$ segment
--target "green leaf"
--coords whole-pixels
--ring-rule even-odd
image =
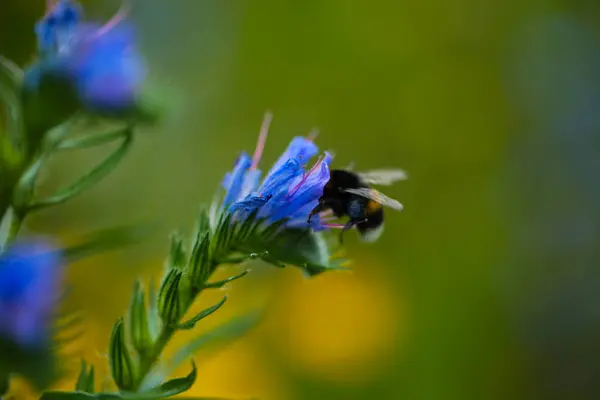
[[[88,373],[88,370],[86,362],[82,360],[81,366],[81,370],[76,384],[76,391],[80,391],[90,393],[94,393],[95,389],[94,381],[95,377],[94,365],[91,365]]]
[[[99,393],[93,394],[78,391],[74,392],[54,391],[50,391],[42,394],[40,400],[121,400],[125,398],[117,394],[105,393]]]
[[[23,71],[15,64],[10,60],[0,55],[0,98],[6,107],[6,114],[8,125],[7,129],[12,140],[23,140],[24,128],[23,129],[22,111],[20,103],[20,89],[23,76]]]
[[[97,254],[137,243],[146,238],[154,231],[155,223],[138,223],[133,224],[118,226],[99,230],[86,234],[79,239],[79,243],[62,248],[59,251],[68,263],[72,263],[77,261]]]
[[[228,213],[222,213],[215,232],[214,237],[211,241],[211,249],[210,253],[213,260],[219,262],[220,258],[225,257],[230,251],[229,245],[232,241],[232,237],[235,231],[231,221],[232,216]]]
[[[208,210],[205,206],[201,206],[197,219],[195,228],[195,232],[194,237],[203,237],[205,234],[210,233],[210,219],[209,215]]]
[[[120,394],[108,393],[102,393],[92,394],[79,390],[75,392],[63,392],[59,391],[47,392],[42,395],[41,400],[156,400],[171,397],[189,390],[195,382],[197,375],[197,369],[195,364],[192,360],[192,371],[186,377],[173,379],[162,384],[146,392],[140,393],[124,393]]]
[[[92,134],[93,133],[87,133],[77,138],[62,140],[55,148],[56,151],[79,149],[94,147],[112,142],[123,137],[123,128],[118,128],[120,129],[110,131]]]
[[[54,205],[60,204],[80,194],[97,183],[114,170],[124,157],[130,148],[134,138],[132,126],[122,129],[123,143],[103,161],[90,171],[75,182],[52,196],[46,199],[34,201],[27,205],[27,211],[30,212]]]
[[[149,289],[149,302],[148,317],[150,332],[152,337],[154,341],[158,336],[162,325],[158,309],[158,304],[157,291],[155,285],[155,281],[151,279]]]
[[[210,289],[221,288],[225,285],[246,275],[250,272],[250,270],[246,270],[241,273],[223,280],[214,282],[208,283],[204,285],[204,288]],[[248,259],[253,257],[245,257],[244,260]]]
[[[134,285],[132,299],[129,312],[129,332],[132,345],[143,360],[152,350],[153,343],[148,322],[148,317],[145,299],[145,293],[141,283],[137,280]]]
[[[176,329],[184,330],[188,330],[193,328],[196,323],[210,315],[219,309],[227,300],[227,296],[225,296],[219,303],[204,310],[191,319],[183,323],[174,325]]]
[[[200,350],[211,351],[224,346],[239,338],[258,325],[262,316],[262,310],[255,310],[233,318],[229,321],[193,339],[178,350],[173,355],[168,361],[164,361],[162,365],[149,375],[144,383],[144,387],[152,386],[163,381],[169,376],[183,363]]]
[[[182,393],[188,390],[192,387],[196,380],[197,374],[197,369],[195,364],[192,359],[192,370],[186,377],[173,379],[164,383],[157,387],[146,392],[140,393],[140,397],[149,398],[145,396],[149,396],[153,398],[164,398],[174,396],[178,394]]]
[[[186,249],[185,251],[183,236],[179,232],[175,232],[171,234],[171,243],[168,264],[169,268],[184,268],[186,265]]]
[[[286,264],[295,265],[302,268],[308,276],[314,276],[329,270],[342,270],[347,269],[340,265],[340,260],[331,260],[331,256],[329,252],[329,247],[322,234],[309,230],[291,229],[287,229],[274,236],[268,244],[269,257],[266,261],[277,260]]]
[[[43,393],[40,400],[157,400],[163,398],[150,395],[138,394],[127,394],[105,393],[99,393],[93,394],[82,392],[51,391]],[[202,397],[178,397],[178,399],[185,400],[230,400],[224,398]]]
[[[295,229],[283,228],[288,220],[284,219],[268,225],[265,220],[258,218],[256,210],[243,221],[232,221],[232,215],[227,212],[220,212],[216,218],[218,220],[211,243],[211,250],[210,255],[213,263],[239,263],[248,259],[257,258],[277,267],[282,268],[291,265],[301,268],[305,274],[311,277],[326,271],[345,269],[341,264],[344,260],[332,259],[330,254],[329,245],[325,240],[323,234],[306,229]]]
[[[134,387],[136,379],[133,362],[125,341],[124,326],[123,320],[121,317],[116,323],[113,329],[110,341],[109,358],[111,374],[118,388],[122,390],[130,390]]]
[[[236,233],[235,241],[244,243],[248,241],[251,236],[259,229],[262,224],[262,220],[258,219],[257,216],[260,209],[256,209],[250,214],[246,220],[241,223]]]

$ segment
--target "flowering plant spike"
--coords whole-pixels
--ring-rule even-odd
[[[337,227],[378,228],[383,223],[382,204],[400,210],[400,204],[367,187],[367,182],[385,184],[401,178],[397,171],[383,171],[363,176],[355,189],[333,186],[332,154],[318,151],[315,133],[293,139],[270,168],[261,164],[272,115],[265,114],[253,155],[241,152],[210,205],[200,209],[191,237],[174,232],[161,283],[136,281],[127,312],[115,319],[107,351],[107,368],[97,368],[81,359],[73,391],[53,391],[52,384],[73,369],[61,346],[69,340],[62,335],[72,329],[79,333],[83,327],[77,315],[62,309],[64,271],[68,264],[91,255],[126,245],[143,238],[148,226],[118,226],[84,236],[80,242],[67,247],[49,244],[52,240],[21,236],[21,227],[30,214],[68,201],[86,191],[117,168],[134,143],[138,124],[159,121],[144,108],[148,71],[143,56],[137,49],[127,1],[113,17],[102,23],[86,19],[82,5],[73,0],[48,0],[46,12],[36,24],[37,58],[24,69],[0,55],[0,100],[6,123],[0,127],[0,363],[0,399],[9,391],[13,375],[21,375],[41,391],[40,398],[47,400],[151,400],[171,397],[188,391],[196,381],[197,371],[193,356],[200,349],[237,338],[255,326],[262,319],[262,309],[253,310],[193,337],[167,357],[164,350],[179,331],[199,331],[207,320],[228,304],[228,295],[194,313],[190,312],[204,291],[221,289],[251,273],[251,264],[298,268],[307,278],[341,268],[345,260],[332,255],[330,229]],[[38,193],[37,178],[56,154],[114,143],[120,144],[101,162],[49,196]],[[213,277],[224,266],[233,266],[234,272],[222,280]],[[174,371],[183,364],[190,366],[187,376],[172,378]],[[352,220],[343,226],[332,221],[347,214]],[[338,195],[352,207],[332,206]],[[99,387],[97,379],[110,380],[112,387]],[[366,216],[377,216],[368,227]],[[109,371],[110,376],[97,376],[100,371]]]

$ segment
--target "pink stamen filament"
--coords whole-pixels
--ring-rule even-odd
[[[266,112],[260,129],[258,142],[255,150],[250,168],[250,170],[256,169],[260,160],[261,159],[269,129],[273,116],[272,112]]]
[[[329,222],[337,220],[337,218],[333,216],[327,217],[321,217],[320,215],[320,221],[323,222]]]
[[[121,22],[126,19],[131,11],[131,4],[130,0],[124,0],[118,12],[96,32],[95,37],[100,36],[104,34],[109,31]]]
[[[329,209],[320,213],[319,214],[321,218],[326,217],[333,214],[333,210]]]
[[[308,178],[317,168],[322,162],[323,160],[323,156],[320,156],[316,163],[313,166],[309,171],[309,172],[304,174],[303,177],[297,185],[288,193],[288,197],[290,197],[294,195],[299,189],[303,183],[305,183]]]
[[[345,227],[345,225],[343,224],[323,224],[323,226],[328,228],[335,229],[341,229]]]
[[[317,138],[319,134],[319,130],[315,128],[316,129],[311,130],[307,136],[307,140],[312,142],[313,141]]]
[[[46,15],[48,15],[56,5],[55,2],[55,0],[46,0]]]

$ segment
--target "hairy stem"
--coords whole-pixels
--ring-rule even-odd
[[[179,324],[191,306],[204,289],[211,286],[206,284],[208,283],[213,274],[221,264],[214,261],[211,264],[210,274],[204,279],[202,285],[199,287],[193,288],[188,304],[182,316],[176,323],[171,325],[167,324],[163,324],[161,330],[150,354],[141,361],[138,375],[138,379],[134,387],[134,392],[138,392],[149,374],[160,358],[164,350],[177,330],[174,326]]]
[[[147,357],[142,360],[140,367],[138,380],[134,387],[134,392],[138,391],[149,373],[159,359],[163,351],[176,331],[176,330],[165,323],[154,345],[152,352]]]

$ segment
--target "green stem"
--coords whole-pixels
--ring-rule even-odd
[[[8,233],[5,242],[5,246],[13,242],[16,238],[20,230],[23,221],[23,217],[17,212],[13,210],[11,218],[11,221]]]
[[[135,385],[133,391],[137,392],[154,366],[156,364],[165,348],[176,331],[177,330],[166,324],[165,323],[154,345],[152,352],[141,362],[140,369],[138,373],[138,380]]]
[[[164,324],[163,325],[157,339],[149,356],[142,360],[138,374],[138,379],[132,391],[137,392],[146,379],[148,375],[160,358],[165,348],[168,344],[170,340],[177,330],[174,326],[180,323],[183,318],[182,316],[174,325]],[[198,296],[200,295],[205,288],[210,288],[207,284],[215,271],[218,269],[219,263],[213,261],[212,263],[211,273],[206,276],[202,285],[200,288],[195,288],[191,294],[189,302],[183,315],[185,315]]]
[[[74,183],[50,197],[46,199],[31,201],[27,206],[27,211],[30,212],[43,208],[60,204],[80,194],[97,183],[115,169],[118,164],[124,157],[130,148],[133,141],[133,130],[131,126],[119,131],[119,135],[124,138],[122,144],[102,162]]]

